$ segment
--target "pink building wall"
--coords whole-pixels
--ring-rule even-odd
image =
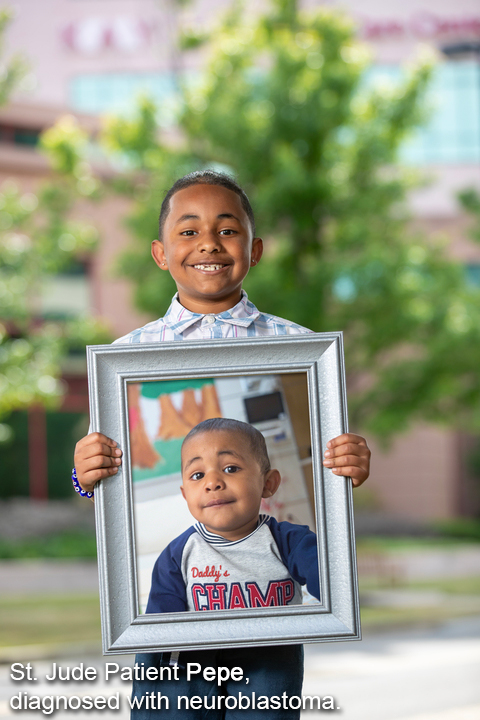
[[[54,118],[69,108],[69,79],[89,73],[168,71],[178,62],[173,46],[177,23],[198,28],[212,24],[228,4],[223,0],[203,0],[194,3],[177,18],[164,10],[169,4],[148,0],[91,0],[84,2],[69,0],[9,0],[16,15],[7,36],[6,51],[21,51],[30,62],[36,79],[17,99]],[[373,451],[372,472],[368,485],[379,506],[386,512],[415,519],[428,519],[453,516],[460,511],[460,470],[457,435],[453,431],[420,425],[396,440],[387,452],[371,441]],[[477,0],[460,0],[453,5],[449,0],[396,0],[388,3],[372,0],[318,3],[314,0],[305,0],[304,7],[324,5],[345,8],[356,17],[377,62],[397,64],[407,62],[426,45],[432,50],[459,39],[480,38],[480,7]],[[114,335],[119,336],[149,320],[132,308],[131,289],[127,282],[114,276],[113,268],[117,254],[129,241],[121,220],[128,208],[124,200],[110,198],[99,207],[89,210],[91,220],[100,227],[102,241],[91,271],[91,310],[108,320]],[[427,166],[422,169],[432,182],[411,196],[411,209],[416,221],[432,232],[444,231],[452,240],[451,253],[460,260],[480,262],[480,249],[466,238],[467,220],[461,215],[455,196],[457,191],[467,186],[480,187],[480,169],[476,164]],[[0,179],[14,172],[23,184],[34,186],[45,169],[31,150],[17,149],[15,154],[0,159]],[[187,62],[193,68],[203,60],[200,54],[192,54]],[[251,12],[259,12],[267,3],[251,3]]]

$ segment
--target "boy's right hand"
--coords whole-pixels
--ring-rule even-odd
[[[98,481],[106,478],[118,472],[118,467],[121,463],[121,458],[122,452],[118,447],[115,441],[100,433],[97,432],[89,434],[83,438],[76,444],[74,456],[74,462],[76,470],[77,479],[84,491],[93,491],[95,485]]]

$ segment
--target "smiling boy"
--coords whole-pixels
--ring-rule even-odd
[[[176,284],[181,305],[196,313],[219,313],[235,306],[240,299],[242,283],[250,268],[258,263],[263,253],[263,244],[261,238],[253,237],[254,229],[239,196],[220,186],[194,185],[177,191],[169,201],[170,210],[162,226],[162,240],[155,240],[152,244],[152,255],[158,266],[171,274]]]
[[[245,192],[228,176],[208,170],[187,175],[176,182],[164,197],[159,220],[159,239],[152,241],[152,256],[159,268],[170,273],[175,281],[178,292],[165,316],[118,339],[116,343],[140,343],[309,333],[307,329],[287,320],[261,312],[250,302],[242,288],[242,282],[250,268],[260,261],[263,251],[263,240],[256,236],[253,212]],[[97,482],[117,473],[122,454],[115,441],[100,433],[91,433],[77,443],[75,454],[76,477],[84,491],[92,491]],[[354,486],[360,486],[369,475],[370,452],[364,438],[351,432],[329,441],[323,464],[337,474],[351,477]]]
[[[165,196],[160,213],[159,238],[152,243],[152,256],[160,269],[170,272],[176,283],[178,292],[165,316],[134,331],[115,342],[132,344],[219,338],[246,337],[310,333],[307,329],[287,320],[261,312],[250,302],[242,288],[242,282],[251,267],[256,265],[262,257],[263,243],[256,235],[253,211],[245,193],[233,179],[224,174],[207,170],[189,174],[177,181]],[[225,665],[246,666],[254,680],[245,691],[263,693],[267,687],[272,694],[300,695],[303,675],[303,651],[300,645],[226,649],[187,653],[189,660],[204,666]],[[84,491],[92,491],[96,483],[118,473],[122,452],[115,441],[100,433],[91,433],[77,443],[75,457],[77,479]],[[323,464],[336,474],[351,477],[354,486],[360,486],[369,475],[370,453],[364,438],[351,432],[328,441]],[[172,686],[162,683],[161,691],[174,697],[181,692],[202,696],[213,690],[194,677],[182,691],[177,681]],[[171,718],[202,718],[208,716],[208,720],[224,720],[230,713],[188,709],[176,713],[172,708],[164,714]],[[247,711],[248,718],[265,720],[298,720],[299,710],[275,711],[262,710],[258,713]],[[151,667],[170,661],[161,652],[137,656],[137,661]],[[161,689],[156,682],[135,682],[133,692],[135,698]],[[150,711],[140,707],[131,713],[138,720],[150,719]],[[207,521],[214,513],[214,506],[203,509]],[[236,529],[242,532],[254,520],[253,516]],[[232,513],[233,508],[222,507],[218,515]],[[185,587],[181,577],[177,575],[176,585]],[[156,590],[152,584],[151,601],[155,601]],[[247,540],[240,538],[237,542],[244,544]],[[185,596],[183,609],[188,609]]]

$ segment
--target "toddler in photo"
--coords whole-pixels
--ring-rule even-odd
[[[216,418],[199,423],[186,437],[182,446],[182,494],[196,523],[169,544],[159,557],[154,567],[147,613],[236,609],[302,604],[301,586],[305,585],[313,596],[320,600],[316,534],[306,527],[276,520],[260,513],[261,500],[273,496],[282,480],[279,471],[271,468],[263,435],[251,425],[233,419]]]

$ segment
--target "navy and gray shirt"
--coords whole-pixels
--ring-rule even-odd
[[[317,545],[316,535],[307,527],[279,521],[261,514],[257,528],[246,537],[236,541],[231,541],[209,532],[201,522],[195,524],[170,543],[157,560],[152,575],[152,584],[146,613],[156,613],[249,608],[302,604],[301,585],[306,585],[309,593],[320,600]]]

